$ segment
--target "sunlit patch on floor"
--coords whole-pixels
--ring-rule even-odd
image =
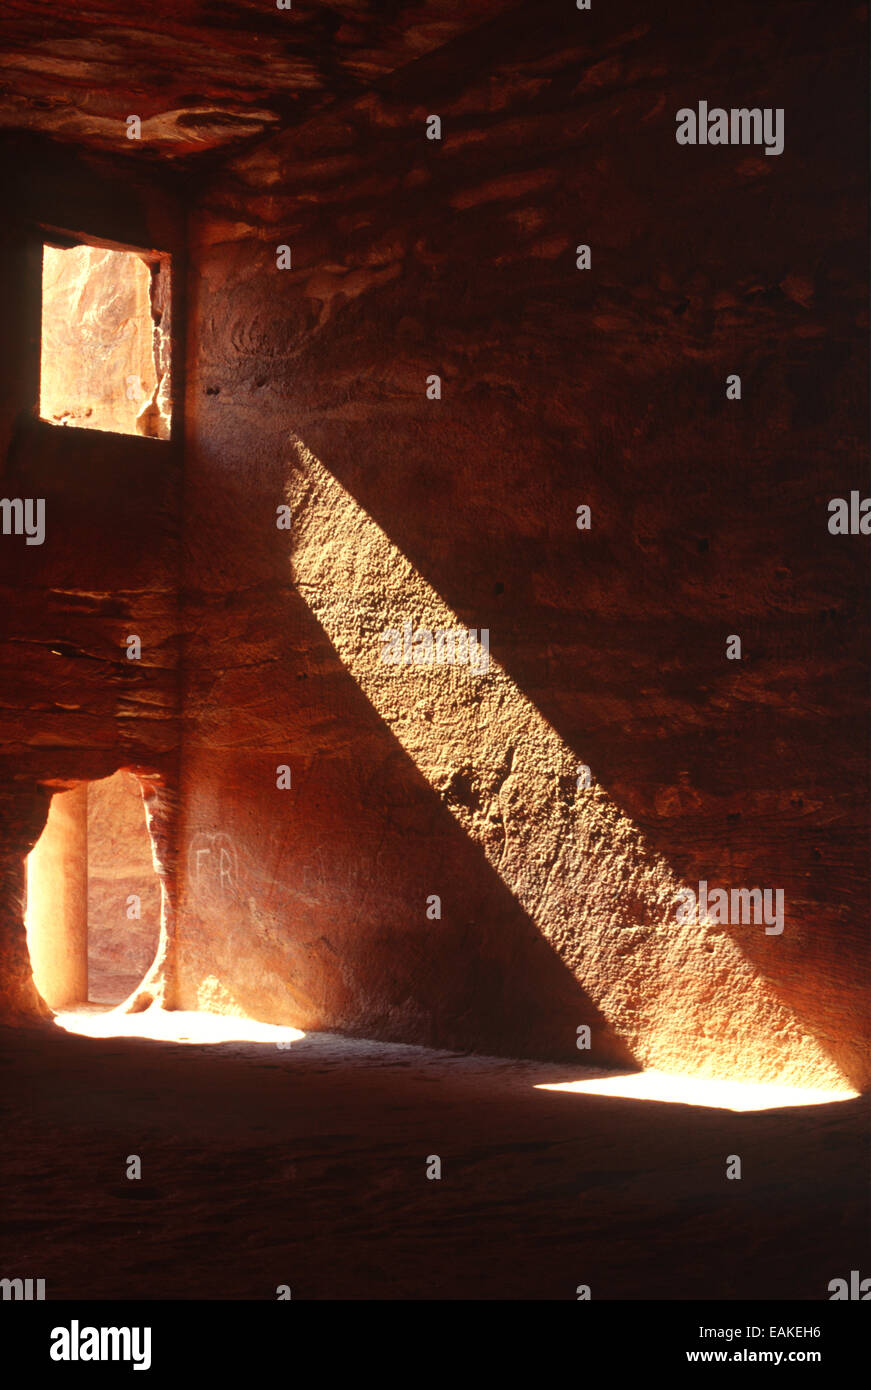
[[[580,1094],[672,1103],[737,1111],[758,1111],[770,1109],[817,1105],[855,1098],[858,1093],[851,1090],[812,1089],[681,1076],[651,1070],[642,1072],[557,1083],[540,1083],[534,1088]]]
[[[117,1010],[96,1012],[85,1008],[55,1013],[55,1024],[69,1032],[97,1038],[124,1037],[140,1037],[154,1040],[198,1044],[216,1044],[230,1042],[246,1042],[288,1044],[306,1037],[302,1031],[288,1026],[273,1025],[242,1017],[191,1011],[169,1011],[154,1007],[138,1013],[124,1013]]]

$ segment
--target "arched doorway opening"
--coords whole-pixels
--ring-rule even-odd
[[[25,923],[36,988],[52,1009],[116,1007],[134,991],[154,960],[160,932],[160,882],[154,867],[140,784],[133,773],[121,769],[111,777],[54,794],[42,836],[27,859]]]

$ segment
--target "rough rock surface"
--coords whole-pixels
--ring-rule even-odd
[[[249,151],[199,184],[130,175],[119,200],[116,169],[18,141],[3,168],[11,200],[0,260],[6,315],[0,393],[5,495],[46,497],[48,532],[43,548],[2,537],[0,583],[5,622],[0,680],[3,1007],[9,1017],[38,1012],[20,927],[20,859],[39,834],[51,789],[133,767],[145,782],[163,903],[158,957],[135,1001],[198,1006],[391,1040],[577,1060],[577,1028],[589,1026],[595,1061],[820,1084],[869,1082],[867,995],[867,540],[827,532],[827,501],[867,487],[867,261],[864,10],[817,3],[656,8],[632,2],[583,13],[565,5],[524,6],[413,63]],[[38,386],[38,282],[31,226],[41,222],[170,252],[188,262],[185,436],[171,442],[55,429],[33,418]],[[786,150],[677,147],[674,111],[716,93],[733,104],[784,107]],[[488,629],[492,667],[484,674],[379,663],[385,624]],[[713,886],[783,889],[786,930],[673,924],[675,891],[704,879]],[[127,633],[143,636],[142,662],[125,660]],[[726,401],[726,375],[742,374],[743,399]],[[728,635],[741,635],[743,660],[726,660]],[[576,269],[577,245],[591,245],[591,270]],[[443,120],[442,141],[425,138],[432,112]],[[591,530],[576,528],[578,506],[591,507]]]
[[[569,1056],[579,1024],[591,1026],[595,1057],[671,1068],[800,1080],[867,1079],[867,541],[828,534],[828,499],[865,486],[866,296],[862,142],[836,139],[863,110],[862,11],[827,13],[825,52],[817,42],[822,6],[790,7],[788,60],[780,32],[788,11],[736,5],[724,16],[692,7],[600,6],[589,27],[519,11],[505,19],[486,54],[465,40],[394,78],[389,94],[369,95],[260,146],[210,183],[192,225],[188,415],[197,421],[186,461],[187,714],[182,799],[188,842],[179,947],[180,1001],[259,1009],[263,1017],[416,1041]],[[735,104],[783,105],[788,119],[785,153],[677,146],[675,111],[714,91]],[[378,664],[384,627],[441,627],[453,614],[455,625],[490,630],[491,673]],[[783,889],[786,928],[675,926],[674,892],[704,879],[712,886]],[[726,377],[742,374],[742,401],[726,400]],[[441,113],[443,140],[425,138],[429,112]],[[591,245],[592,269],[575,269],[578,244]],[[743,660],[726,659],[728,635],[741,635]],[[442,920],[426,919],[427,897],[442,895]],[[575,772],[586,764],[594,786],[579,795]],[[292,789],[276,789],[276,768],[291,766]],[[591,530],[576,528],[578,505],[592,507]],[[293,511],[290,533],[275,527],[282,503]],[[736,65],[740,36],[752,27],[754,43]],[[442,377],[441,399],[425,395],[431,373]],[[278,269],[279,246],[292,249],[292,269]]]
[[[88,784],[88,995],[91,1000],[118,1004],[134,991],[154,961],[159,937],[161,900],[160,883],[155,873],[140,784],[134,774],[120,770],[113,777]],[[132,894],[139,899],[140,917],[127,915],[136,906],[128,902]]]
[[[4,78],[0,98],[0,126],[41,130],[65,140],[140,157],[186,159],[253,139],[281,123],[297,123],[334,100],[350,98],[388,77],[391,72],[512,8],[517,0],[411,0],[385,5],[383,0],[321,0],[279,8],[275,0],[221,0],[220,5],[197,0],[155,0],[143,11],[111,0],[54,9],[42,0],[18,0],[3,13]],[[139,140],[128,139],[126,120],[133,113],[142,121]]]
[[[28,546],[23,535],[0,536],[0,843],[2,850],[0,937],[0,1011],[9,1020],[45,1012],[32,984],[22,925],[23,860],[43,831],[51,792],[108,776],[120,767],[135,768],[147,782],[164,883],[173,860],[174,798],[167,786],[177,778],[180,624],[179,613],[180,442],[55,426],[38,419],[43,225],[182,257],[183,226],[178,204],[163,182],[128,174],[119,199],[119,170],[109,162],[100,167],[31,139],[15,137],[0,144],[0,168],[8,193],[8,209],[0,230],[0,287],[6,311],[0,345],[0,451],[3,496],[45,500],[44,544]],[[172,888],[164,888],[164,929],[172,930]],[[133,633],[141,638],[141,658],[129,661],[127,639]]]
[[[3,1254],[9,1268],[41,1271],[48,1299],[266,1299],[286,1282],[294,1299],[502,1299],[575,1301],[577,1284],[589,1283],[593,1299],[822,1300],[830,1279],[864,1265],[868,1216],[867,1151],[868,1097],[812,1107],[745,1113],[536,1089],[578,1075],[578,1067],[465,1056],[310,1034],[283,1051],[266,1042],[197,1047],[122,1037],[105,1040],[3,1029],[0,1038],[6,1116],[0,1148],[4,1188],[17,1198]],[[725,1155],[737,1152],[745,1158],[742,1182],[725,1181]],[[126,1181],[124,1157],[132,1148],[144,1160],[141,1182]],[[426,1181],[426,1155],[442,1156],[442,1181]],[[58,1162],[58,1132],[64,1134],[63,1163]]]

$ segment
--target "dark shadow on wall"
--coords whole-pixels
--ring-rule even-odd
[[[304,959],[295,974],[331,1000],[320,1027],[344,1027],[357,1011],[360,1032],[447,1045],[520,1052],[515,1009],[509,1027],[481,1015],[489,989],[502,994],[519,960],[503,955],[469,1013],[471,1033],[415,1031],[414,1012],[429,966],[409,990],[397,985],[397,967],[409,979],[408,903],[423,903],[432,875],[432,854],[410,858],[415,829],[432,845],[444,838],[467,858],[452,878],[474,902],[483,864],[520,902],[536,932],[559,944],[560,957],[610,997],[612,1031],[626,1039],[649,1033],[685,991],[691,1014],[664,1023],[670,1066],[702,1064],[719,1049],[719,1067],[751,1075],[770,1045],[769,1070],[778,1073],[783,1027],[798,1050],[798,1024],[775,990],[768,991],[769,1033],[739,999],[752,994],[750,977],[721,1002],[721,1037],[709,1038],[711,966],[727,976],[738,955],[732,942],[717,943],[716,962],[688,953],[709,948],[712,934],[688,948],[674,928],[659,934],[677,879],[598,787],[592,810],[592,831],[573,808],[578,759],[509,679],[520,722],[518,747],[539,739],[545,793],[525,807],[523,785],[510,765],[477,766],[474,740],[463,757],[435,697],[396,690],[386,706],[365,672],[377,667],[385,582],[419,622],[440,600],[318,460],[303,461],[286,442],[283,463],[265,451],[241,456],[231,440],[245,440],[247,411],[221,403],[221,433],[228,445],[215,454],[198,450],[191,467],[209,472],[211,513],[193,517],[189,535],[203,537],[195,568],[201,588],[188,596],[192,652],[185,703],[194,730],[198,721],[210,734],[201,751],[214,780],[195,766],[198,800],[207,817],[224,790],[236,805],[251,764],[251,742],[305,768],[304,821],[289,829],[274,861],[286,884],[305,882],[313,856],[323,855],[322,898],[295,910],[294,939],[303,921],[306,951],[319,939],[318,912],[329,926],[326,938],[358,921],[361,939],[340,941],[328,967]],[[456,980],[483,945],[480,931],[457,945],[437,994],[445,1018],[465,1009]],[[505,866],[506,823],[493,834],[493,810],[512,778],[509,816],[516,828],[529,821]],[[288,585],[288,542],[275,527],[276,499],[290,497],[294,510],[291,543],[298,597]],[[202,929],[203,949],[183,948],[201,977],[215,958],[205,929],[220,937],[211,911]],[[552,1009],[553,985],[533,974],[521,989],[540,1011]],[[387,729],[390,746],[402,748],[402,783],[381,782]],[[616,825],[633,882],[626,891],[608,858]],[[244,933],[234,943],[225,931],[226,973],[238,989]],[[343,997],[342,962],[362,950],[367,962]],[[405,784],[414,763],[413,783],[426,798],[405,825]],[[378,927],[387,902],[400,932],[401,952]],[[407,726],[425,729],[435,716],[434,739],[421,757]],[[257,801],[275,773],[264,760],[248,800]],[[373,886],[369,904],[360,912],[357,892],[367,865]],[[365,1006],[367,973],[385,1008]],[[256,472],[257,505],[246,503],[247,471]],[[257,984],[236,1002],[256,1013]],[[260,907],[269,900],[269,870],[255,896]],[[350,863],[355,892],[336,891]],[[467,736],[471,704],[454,712]],[[227,555],[246,557],[231,581]],[[284,859],[293,834],[306,849]],[[494,908],[486,903],[473,919],[486,923]],[[505,726],[494,737],[505,748],[513,739]],[[556,1031],[578,1026],[568,1011]],[[394,1011],[402,998],[410,1000],[407,1018]],[[374,984],[390,960],[383,987]],[[312,744],[322,752],[315,769]]]
[[[370,485],[360,448],[347,426],[322,426],[311,433],[339,442],[344,474],[416,569],[421,556],[424,574],[466,626],[489,629],[492,655],[593,775],[682,882],[693,887],[782,889],[785,907],[784,934],[767,936],[761,926],[725,926],[715,935],[734,943],[808,1033],[857,1087],[869,1082],[869,1041],[865,983],[871,974],[867,930],[869,768],[863,731],[868,726],[866,659],[869,637],[866,575],[860,557],[834,554],[811,531],[826,524],[825,493],[845,492],[835,477],[814,495],[802,488],[800,520],[793,509],[779,562],[793,577],[793,607],[753,594],[758,568],[748,553],[729,561],[731,535],[748,529],[751,513],[736,511],[728,492],[745,490],[741,473],[723,468],[708,495],[712,513],[730,516],[730,523],[707,528],[720,559],[713,574],[679,559],[680,503],[657,537],[659,583],[652,586],[645,556],[607,506],[598,510],[613,539],[582,563],[558,547],[535,543],[519,565],[524,543],[486,530],[486,511],[478,512],[478,537],[469,537],[475,511],[466,511],[461,534],[453,535],[465,508],[435,455],[415,457],[413,439],[406,439],[409,473],[430,478],[429,501],[385,503],[387,488]],[[371,416],[365,424],[365,461],[397,446],[395,429]],[[620,574],[623,595],[612,611],[596,612],[605,574]],[[742,635],[743,661],[727,662],[724,650],[729,633]],[[560,609],[538,603],[534,590],[560,588]],[[476,436],[493,436],[497,420],[478,411]],[[502,474],[502,491],[509,498],[527,474]],[[812,567],[799,582],[800,556],[812,557]],[[687,516],[686,532],[703,529],[695,516]],[[665,596],[695,592],[672,607]],[[758,545],[774,545],[768,523]],[[702,617],[709,596],[718,618]],[[451,560],[437,554],[451,536]],[[420,537],[421,515],[427,516],[428,538]],[[762,495],[755,516],[768,515]]]
[[[431,1046],[635,1067],[631,1049],[618,1035],[424,776],[350,676],[309,609],[291,586],[286,552],[282,580],[223,598],[189,595],[190,651],[184,760],[185,885],[178,943],[179,1007],[226,1008],[253,1018]],[[292,768],[292,788],[276,789],[277,765]],[[589,1049],[578,1050],[578,1029],[589,1027]]]
[[[756,927],[716,932],[695,973],[727,1015],[734,1057],[741,1058],[751,1020],[740,1016],[757,980],[857,1084],[867,1084],[867,648],[866,566],[854,539],[827,534],[826,501],[867,484],[856,418],[867,418],[865,152],[863,14],[845,11],[822,58],[818,41],[823,5],[772,7],[763,26],[750,5],[732,6],[726,31],[693,5],[583,16],[550,6],[494,26],[485,76],[472,43],[419,65],[376,95],[268,143],[206,188],[196,256],[193,400],[212,512],[193,501],[192,516],[221,555],[240,555],[245,604],[281,578],[273,510],[283,493],[288,424],[463,624],[490,629],[492,651],[514,685],[647,841],[646,852],[689,885],[784,889],[787,926],[778,938]],[[677,147],[673,112],[726,82],[736,104],[786,106],[789,124],[785,154]],[[627,931],[623,963],[607,972],[629,992],[647,977],[643,939]],[[737,998],[724,993],[716,956],[738,951],[752,968]],[[230,570],[193,541],[201,588],[231,588]],[[437,147],[421,133],[419,91],[442,104],[445,138]],[[642,925],[630,893],[614,905],[615,924]],[[274,243],[293,242],[294,272],[276,273]],[[726,401],[727,374],[743,375],[742,401]],[[726,637],[742,636],[743,661],[726,661]],[[593,247],[591,271],[576,269],[577,243]],[[341,697],[324,725],[340,743]],[[589,533],[574,524],[579,503],[592,507]],[[425,398],[429,374],[441,375],[441,400]],[[241,229],[233,211],[243,197],[251,222]]]
[[[583,976],[591,971],[591,954],[602,958],[592,970],[612,997],[616,976],[635,1001],[622,1017],[623,1031],[642,1036],[652,1023],[650,996],[659,1008],[689,1009],[689,1015],[674,1026],[707,1032],[707,1019],[735,1009],[728,959],[739,950],[793,1018],[792,1046],[799,1052],[814,1040],[840,1064],[863,1066],[860,1019],[846,1015],[847,1043],[810,1028],[778,954],[782,942],[775,922],[767,933],[763,925],[700,930],[675,924],[673,895],[680,883],[654,837],[642,837],[606,796],[591,807],[592,793],[576,793],[571,781],[581,761],[509,680],[501,680],[499,697],[464,707],[456,685],[457,673],[426,666],[407,671],[399,694],[395,667],[373,672],[372,644],[389,625],[399,628],[401,615],[422,626],[450,625],[453,614],[437,601],[392,544],[310,455],[303,462],[306,484],[291,483],[287,495],[295,497],[293,554],[296,582],[342,653],[353,674],[431,781],[438,785],[439,755],[419,721],[436,719],[436,744],[443,739],[455,780],[465,754],[469,762],[460,781],[500,817],[503,810],[502,785],[510,783],[516,800],[503,824],[506,841],[496,845],[499,873],[513,886],[543,932],[560,943],[561,952]],[[464,732],[452,740],[450,727],[438,727],[439,701],[453,701],[453,716]],[[487,833],[463,805],[458,814],[468,833],[485,844]],[[742,1061],[747,1060],[762,1040],[739,1039]],[[520,856],[505,855],[512,837],[525,841]],[[625,941],[614,947],[614,923],[609,914],[617,914]],[[649,927],[672,937],[672,942],[648,938]],[[543,859],[548,866],[543,879],[535,877],[534,865]],[[371,652],[361,652],[358,627],[366,634]],[[508,748],[510,766],[498,763],[503,749]],[[778,1031],[773,1016],[760,1027]],[[334,582],[342,595],[337,601],[329,591]],[[741,1027],[756,1023],[751,1013]],[[660,1019],[653,1029],[666,1032]]]

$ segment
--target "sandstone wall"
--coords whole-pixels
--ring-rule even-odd
[[[133,774],[121,770],[109,778],[88,784],[87,806],[88,838],[88,961],[89,997],[96,1001],[118,1003],[131,994],[153,963],[158,944],[161,904],[160,882],[155,872],[140,785]],[[137,906],[129,901],[132,895],[139,899],[139,916],[127,914]]]
[[[225,172],[177,184],[141,163],[118,168],[16,137],[0,148],[9,215],[3,228],[0,438],[4,496],[46,499],[46,542],[0,537],[0,933],[3,1018],[38,1014],[21,924],[22,857],[40,835],[52,789],[137,767],[161,878],[164,932],[143,997],[374,1036],[488,1050],[824,1083],[868,1083],[867,950],[867,539],[828,534],[828,500],[867,489],[867,244],[864,8],[832,13],[824,4],[616,6],[581,12],[548,0],[507,14],[343,105],[240,156]],[[179,205],[190,207],[186,420],[176,399],[173,442],[56,428],[38,419],[40,224],[173,254],[177,290],[186,250]],[[786,150],[677,147],[673,113],[700,100],[785,109]],[[785,931],[674,924],[677,893],[704,878],[713,886],[783,889]],[[383,631],[487,628],[489,669],[381,663]],[[742,374],[742,401],[726,401],[726,375]],[[126,661],[128,633],[142,636],[142,661]],[[725,659],[729,635],[742,637],[743,660]],[[431,113],[444,123],[440,142],[424,136]],[[587,243],[593,266],[576,269],[576,246]],[[292,269],[277,269],[277,247],[291,247]],[[184,437],[184,546],[179,547]],[[586,1024],[592,1051],[574,1046]]]
[[[45,499],[44,543],[30,546],[23,535],[0,535],[0,845],[0,969],[3,1019],[34,1015],[40,1007],[31,982],[22,926],[23,859],[44,825],[51,789],[110,775],[119,766],[139,766],[152,777],[152,790],[170,780],[178,741],[178,552],[180,501],[180,436],[172,442],[54,426],[38,419],[42,226],[174,254],[183,277],[183,224],[174,191],[156,176],[127,167],[121,197],[118,169],[24,137],[7,137],[0,147],[0,166],[6,210],[0,235],[0,292],[5,309],[0,344],[0,462],[3,497]],[[142,640],[141,660],[128,661],[126,639],[134,633]]]
[[[867,1080],[867,539],[828,535],[828,499],[866,488],[866,247],[863,11],[808,4],[737,5],[525,7],[384,83],[380,91],[263,144],[209,184],[191,225],[185,547],[186,661],[179,998],[294,1023],[413,1041],[578,1059],[576,1028],[590,1025],[594,1059],[818,1083]],[[678,147],[674,112],[699,101],[785,108],[786,149]],[[380,664],[380,632],[403,623],[490,630],[489,672]],[[786,928],[675,926],[675,893],[704,879],[714,886],[783,888]],[[743,400],[726,401],[728,374],[741,373]],[[424,138],[428,115],[441,115],[443,140]],[[591,245],[592,269],[575,269],[578,244]],[[725,659],[729,635],[742,637],[743,660]],[[441,400],[425,397],[430,373],[442,377]],[[292,269],[276,269],[277,246],[291,247]],[[276,529],[279,506],[291,507],[292,530]],[[591,506],[591,530],[576,528],[579,505]],[[442,898],[441,920],[425,916],[431,894]],[[276,766],[287,764],[292,787],[276,788]]]

